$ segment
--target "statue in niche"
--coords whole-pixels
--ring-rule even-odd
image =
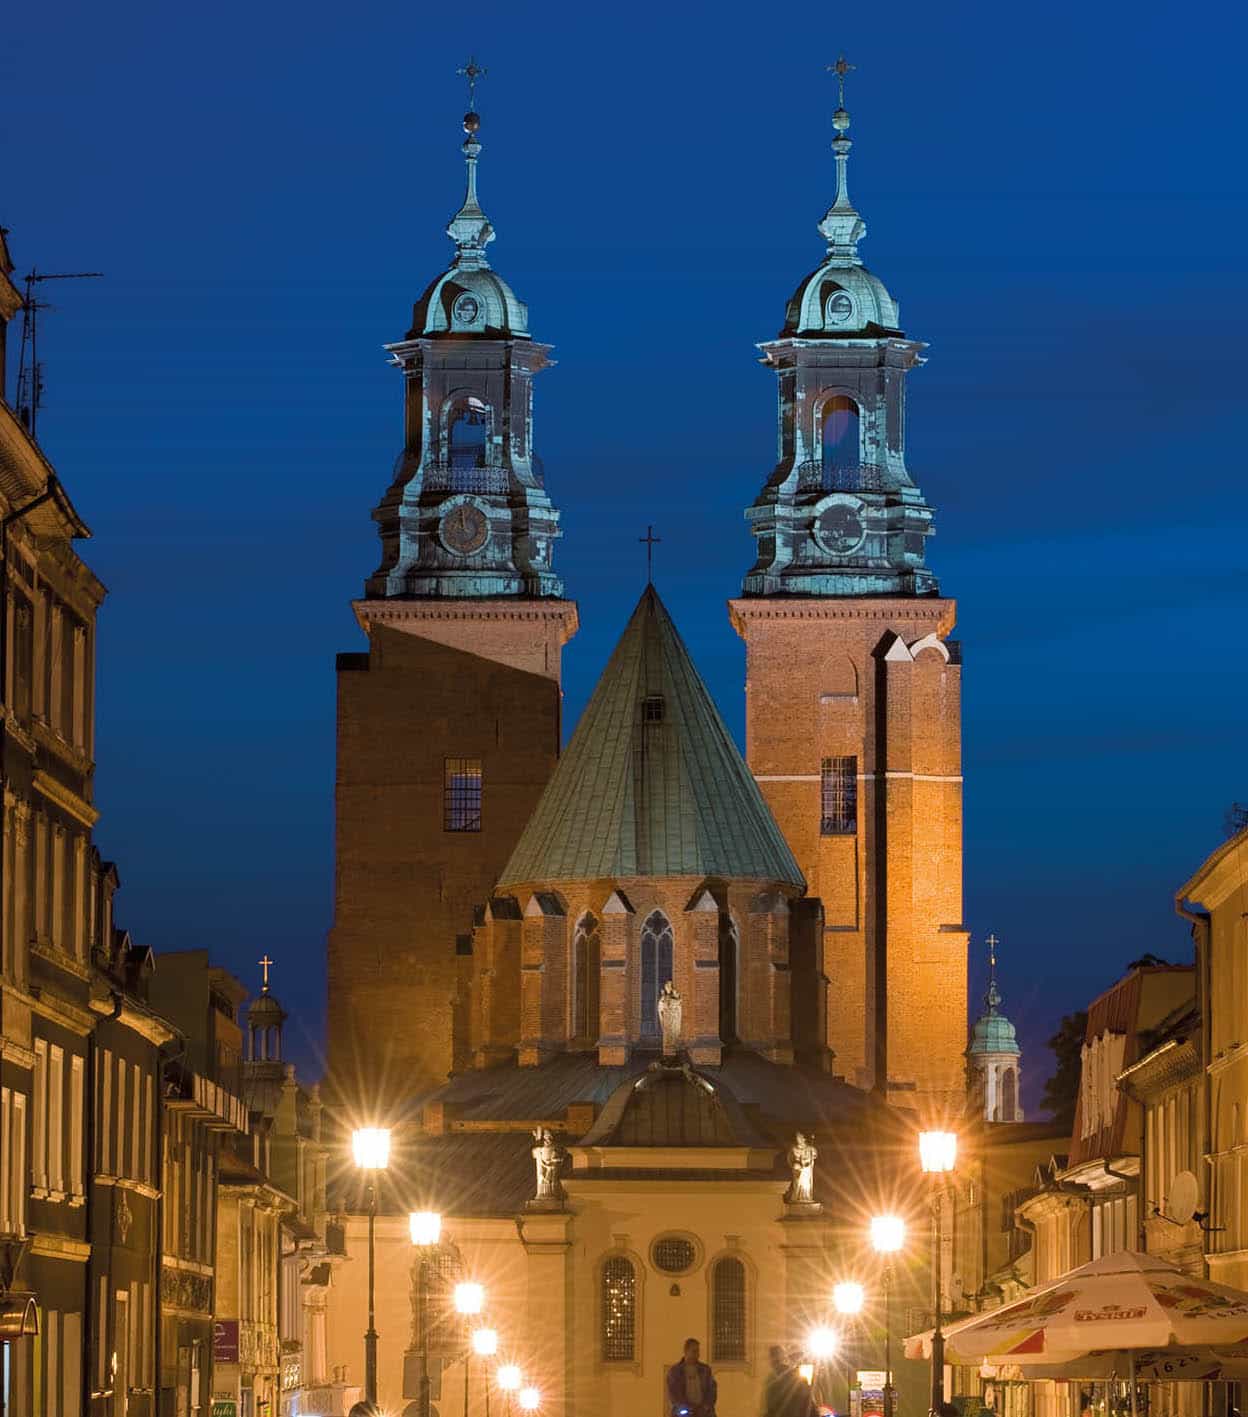
[[[680,1044],[683,1007],[682,999],[675,987],[673,981],[668,980],[664,985],[657,1004],[657,1009],[662,1038],[662,1057],[673,1058],[677,1056]]]
[[[789,1149],[788,1157],[792,1178],[784,1199],[789,1205],[814,1205],[813,1184],[814,1166],[818,1153],[812,1138],[798,1131],[793,1146]]]

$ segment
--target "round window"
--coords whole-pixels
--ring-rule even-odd
[[[651,1249],[651,1260],[655,1268],[665,1273],[676,1275],[687,1273],[695,1267],[698,1257],[698,1248],[694,1241],[686,1237],[677,1235],[661,1236],[653,1242]]]
[[[453,306],[453,313],[456,319],[462,323],[469,324],[476,320],[479,312],[479,304],[475,297],[467,293],[459,295]]]

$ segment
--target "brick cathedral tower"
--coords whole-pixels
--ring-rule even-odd
[[[328,1070],[339,1101],[376,1107],[442,1082],[454,1066],[453,1016],[466,1010],[474,906],[487,899],[553,769],[559,751],[561,649],[577,628],[577,614],[550,565],[560,516],[544,489],[541,461],[533,452],[532,382],[548,362],[549,348],[530,338],[526,308],[489,264],[485,248],[495,234],[477,199],[478,117],[472,110],[464,118],[467,191],[447,230],[457,249],[451,265],[418,299],[406,338],[387,347],[405,382],[405,438],[392,482],[376,511],[383,556],[353,611],[369,642],[367,652],[339,655],[335,911],[328,952]],[[470,87],[481,71],[468,64]]]
[[[757,559],[729,613],[747,648],[747,760],[809,884],[807,928],[829,981],[827,1035],[835,1073],[927,1112],[959,1102],[964,1092],[968,934],[962,923],[962,788],[960,750],[960,673],[953,601],[942,597],[924,558],[933,515],[905,466],[905,379],[922,361],[922,345],[902,334],[897,305],[857,254],[866,227],[848,195],[849,117],[843,102],[844,61],[837,63],[843,98],[834,116],[837,193],[819,228],[827,256],[793,293],[780,335],[759,347],[779,382],[778,463],[747,515],[758,544]]]

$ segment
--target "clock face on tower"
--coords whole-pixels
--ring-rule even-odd
[[[441,540],[448,549],[457,554],[468,555],[478,551],[485,543],[489,534],[488,521],[482,510],[472,503],[458,503],[442,517],[439,530]]]
[[[821,546],[828,552],[835,555],[846,555],[858,548],[864,539],[865,531],[863,520],[864,509],[861,503],[848,499],[835,502],[825,508],[819,515],[815,524],[815,535]]]

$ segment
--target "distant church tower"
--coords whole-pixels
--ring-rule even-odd
[[[405,382],[405,436],[392,483],[375,511],[383,555],[353,610],[370,643],[366,653],[339,655],[335,912],[328,959],[329,1073],[340,1100],[366,1098],[372,1107],[442,1082],[453,1067],[452,1014],[466,1010],[474,905],[487,898],[554,766],[559,751],[561,649],[577,628],[577,614],[550,565],[560,517],[544,488],[542,466],[533,449],[532,379],[548,364],[549,347],[530,338],[527,309],[490,265],[485,251],[495,234],[478,201],[479,117],[471,110],[464,117],[467,186],[463,204],[447,228],[457,250],[450,266],[417,300],[407,337],[387,347]],[[465,72],[472,87],[481,72],[471,61]]]
[[[967,1054],[970,1066],[970,1079],[977,1101],[982,1104],[985,1120],[991,1122],[1022,1122],[1024,1118],[1020,1100],[1021,1054],[1013,1024],[998,1010],[1002,1000],[997,987],[996,972],[996,936],[989,934],[990,974],[983,1012],[974,1025]]]
[[[848,194],[849,116],[843,105],[844,61],[838,63],[843,98],[835,116],[836,200],[819,225],[827,255],[791,296],[780,335],[760,346],[779,383],[778,462],[747,516],[757,541],[757,557],[730,615],[747,648],[747,760],[808,882],[810,949],[829,979],[827,1033],[834,1071],[903,1105],[931,1112],[960,1101],[964,1090],[967,932],[962,923],[962,785],[960,751],[960,667],[953,600],[942,598],[924,556],[933,516],[905,461],[905,383],[910,371],[922,363],[922,345],[902,334],[896,302],[857,254],[866,227]]]

